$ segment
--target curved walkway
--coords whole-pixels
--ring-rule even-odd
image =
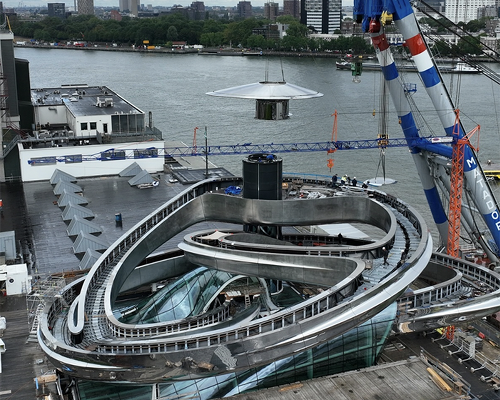
[[[190,188],[148,216],[128,232],[103,254],[85,279],[68,286],[42,316],[39,333],[40,344],[55,365],[69,373],[83,378],[108,381],[155,382],[161,379],[184,379],[225,373],[271,362],[335,338],[377,314],[403,294],[408,286],[425,270],[432,253],[432,242],[424,221],[412,208],[393,197],[370,191],[370,195],[340,196],[311,200],[265,201],[208,193],[214,186],[223,187],[224,181],[206,180]],[[231,321],[225,313],[165,323],[130,325],[119,322],[112,313],[114,303],[126,280],[143,259],[171,237],[198,222],[209,220],[244,224],[303,225],[358,221],[381,229],[386,233],[381,240],[358,246],[275,246],[243,243],[244,250],[236,244],[225,243],[225,248],[210,248],[188,238],[180,245],[190,261],[234,273],[328,285],[329,289],[296,305],[258,319],[250,310],[245,317]],[[380,256],[381,247],[391,245],[391,267],[382,266]]]

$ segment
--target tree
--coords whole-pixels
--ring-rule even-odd
[[[445,41],[443,40],[439,40],[435,42],[434,43],[432,47],[433,54],[434,54],[441,57],[453,56],[453,51],[449,44]]]
[[[277,17],[276,20],[277,23],[286,24],[298,23],[299,22],[298,19],[297,19],[290,15],[283,15]]]
[[[458,44],[458,48],[460,52],[460,54],[480,54],[482,53],[482,49],[481,44],[479,38],[473,37],[475,38],[468,37],[467,38],[463,38],[459,40]]]
[[[253,48],[266,48],[267,46],[267,41],[265,37],[261,35],[252,35],[247,38],[247,46]]]
[[[248,18],[240,22],[232,22],[227,25],[224,32],[225,38],[225,42],[234,46],[240,45],[246,46],[246,39],[252,35],[252,30],[257,27],[261,26],[260,22],[254,18]]]
[[[178,35],[177,28],[173,25],[168,28],[166,36],[167,41],[175,41],[178,39]]]
[[[221,46],[224,42],[224,36],[222,32],[210,32],[208,33],[202,33],[200,37],[200,44],[201,44],[206,47],[217,47]]]

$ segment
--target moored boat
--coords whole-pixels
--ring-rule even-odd
[[[449,73],[478,74],[482,72],[477,68],[461,61],[453,65],[443,66],[438,67],[440,72]],[[378,71],[382,68],[379,64],[373,63],[363,63],[362,66],[363,70],[370,71]],[[335,63],[338,70],[351,70],[351,62],[349,61],[342,60]],[[414,72],[418,72],[416,66],[413,64],[407,64],[403,65],[397,65],[398,70],[403,71]]]

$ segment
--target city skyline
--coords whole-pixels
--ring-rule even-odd
[[[42,7],[46,8],[49,1],[43,0],[26,0],[22,1],[12,0],[2,1],[5,8],[34,7]],[[239,1],[240,0],[209,0],[204,2],[206,7],[215,7],[219,6],[226,7],[236,7]],[[152,1],[140,1],[143,5],[151,4],[155,7],[171,7],[175,5],[190,6],[193,0],[188,0],[184,2],[180,1],[170,1],[165,4],[159,4]],[[119,0],[98,0],[94,1],[94,7],[119,7]],[[264,7],[264,4],[268,2],[264,0],[251,0],[252,7]],[[74,1],[57,1],[61,3],[65,3],[67,9],[72,9],[74,6]],[[353,0],[342,0],[342,6],[353,6]],[[281,9],[283,6],[283,0],[278,1],[278,3]]]

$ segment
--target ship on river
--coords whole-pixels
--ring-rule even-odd
[[[439,66],[439,71],[445,73],[470,74],[479,74],[482,72],[475,67],[463,62],[458,62],[453,65],[449,65]],[[352,71],[353,67],[353,61],[340,60],[336,62],[336,68],[339,70],[345,70]],[[381,71],[381,65],[376,63],[370,62],[364,63],[364,61],[361,65],[363,70],[368,71]],[[417,67],[413,63],[409,64],[400,63],[402,64],[398,66],[398,70],[402,72],[413,72],[417,73],[418,71]]]

